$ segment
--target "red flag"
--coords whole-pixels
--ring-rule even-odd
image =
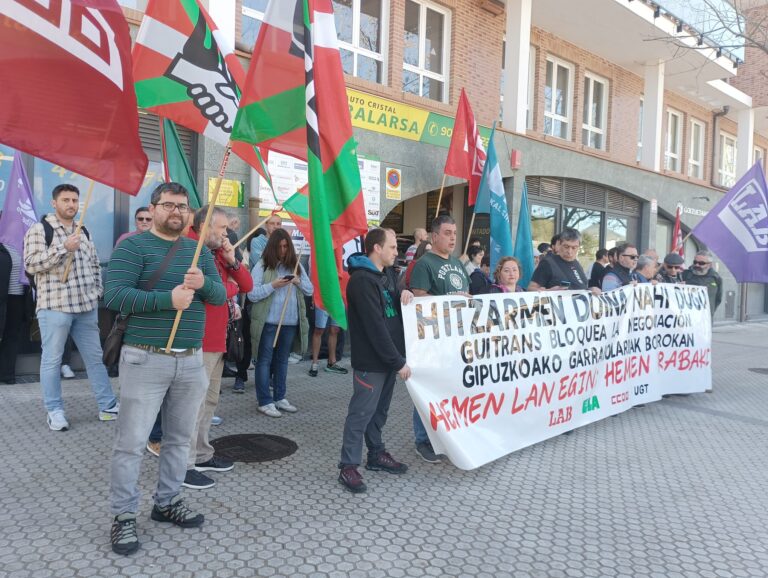
[[[0,97],[0,140],[7,145],[60,165],[67,169],[135,195],[142,186],[148,163],[138,135],[138,116],[131,69],[129,28],[116,0],[77,0],[42,3],[34,0],[3,2],[0,41],[0,77],[3,81]]]
[[[672,238],[672,244],[670,252],[677,253],[684,258],[684,246],[681,225],[681,209],[679,206],[677,209]]]
[[[472,110],[463,88],[462,88],[447,159],[444,172],[448,175],[468,180],[469,186],[469,206],[474,206],[481,181],[486,155],[478,130]]]

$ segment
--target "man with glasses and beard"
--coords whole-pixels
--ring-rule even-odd
[[[113,449],[110,494],[111,508],[114,519],[111,532],[112,550],[125,556],[140,548],[135,526],[140,498],[138,480],[146,441],[159,410],[162,414],[163,443],[159,458],[159,472],[151,518],[156,521],[170,523],[186,528],[202,526],[204,516],[190,511],[179,494],[186,473],[190,441],[208,384],[203,359],[202,346],[205,323],[205,305],[223,305],[226,299],[226,292],[210,251],[203,246],[198,267],[190,267],[196,248],[196,242],[181,235],[187,223],[190,210],[187,190],[179,183],[162,183],[152,192],[150,210],[153,218],[152,229],[125,239],[115,250],[110,261],[105,289],[105,302],[107,307],[129,317],[120,360],[121,420]],[[170,352],[165,349],[178,310],[184,311]],[[156,271],[161,270],[166,267],[149,291],[145,289]]]
[[[692,266],[683,273],[683,279],[686,284],[706,287],[709,297],[711,317],[714,317],[714,313],[721,302],[723,294],[722,285],[722,279],[718,273],[712,268],[713,256],[709,251],[701,250],[696,253],[693,261]]]

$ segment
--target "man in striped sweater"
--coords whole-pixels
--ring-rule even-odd
[[[139,548],[135,525],[139,499],[138,479],[144,448],[157,413],[161,409],[164,434],[159,467],[159,477],[151,517],[155,521],[172,523],[182,527],[199,527],[204,521],[203,515],[192,513],[178,494],[185,477],[190,440],[208,383],[203,362],[202,344],[205,325],[205,304],[220,305],[225,302],[226,292],[209,250],[203,247],[198,267],[190,267],[196,247],[195,241],[185,237],[180,238],[190,212],[187,189],[177,183],[163,183],[153,191],[150,206],[153,222],[151,230],[125,239],[114,251],[109,265],[105,287],[105,301],[108,308],[130,316],[120,360],[121,419],[113,451],[110,497],[114,520],[111,533],[112,550],[120,554],[130,554]],[[177,241],[181,244],[166,271],[150,291],[142,290]],[[184,310],[170,353],[165,353],[165,347],[178,310]]]

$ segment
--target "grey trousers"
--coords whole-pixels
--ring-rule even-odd
[[[368,460],[375,460],[379,453],[385,451],[385,446],[382,440],[382,430],[387,420],[388,412],[392,397],[397,372],[366,372],[353,370],[353,393],[350,402],[344,428],[343,441],[339,466],[352,465],[360,465],[362,458],[362,446],[363,438],[368,449]]]
[[[159,477],[153,501],[159,506],[166,506],[179,492],[185,476],[190,442],[198,413],[208,384],[204,368],[202,350],[190,356],[177,357],[151,352],[126,345],[122,349],[119,369],[120,375],[120,415],[112,460],[110,497],[112,514],[117,515],[126,512],[137,512],[140,495],[138,484],[141,463],[148,437],[160,409],[162,415],[163,438],[159,461]]]
[[[221,381],[224,367],[224,352],[203,352],[203,360],[206,374],[207,390],[198,412],[194,431],[190,441],[189,454],[187,462],[187,469],[193,469],[196,464],[207,462],[214,457],[214,449],[210,443],[209,436],[211,421],[219,402]]]

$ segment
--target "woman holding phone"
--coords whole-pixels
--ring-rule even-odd
[[[252,304],[250,329],[253,355],[255,360],[255,376],[258,411],[270,417],[282,417],[281,411],[292,413],[298,410],[285,397],[288,360],[295,337],[300,337],[302,351],[306,351],[308,332],[304,295],[309,296],[313,295],[313,285],[298,259],[290,235],[283,228],[277,228],[270,235],[261,258],[251,271],[254,287],[247,295]],[[282,322],[276,346],[273,346],[282,314]]]

